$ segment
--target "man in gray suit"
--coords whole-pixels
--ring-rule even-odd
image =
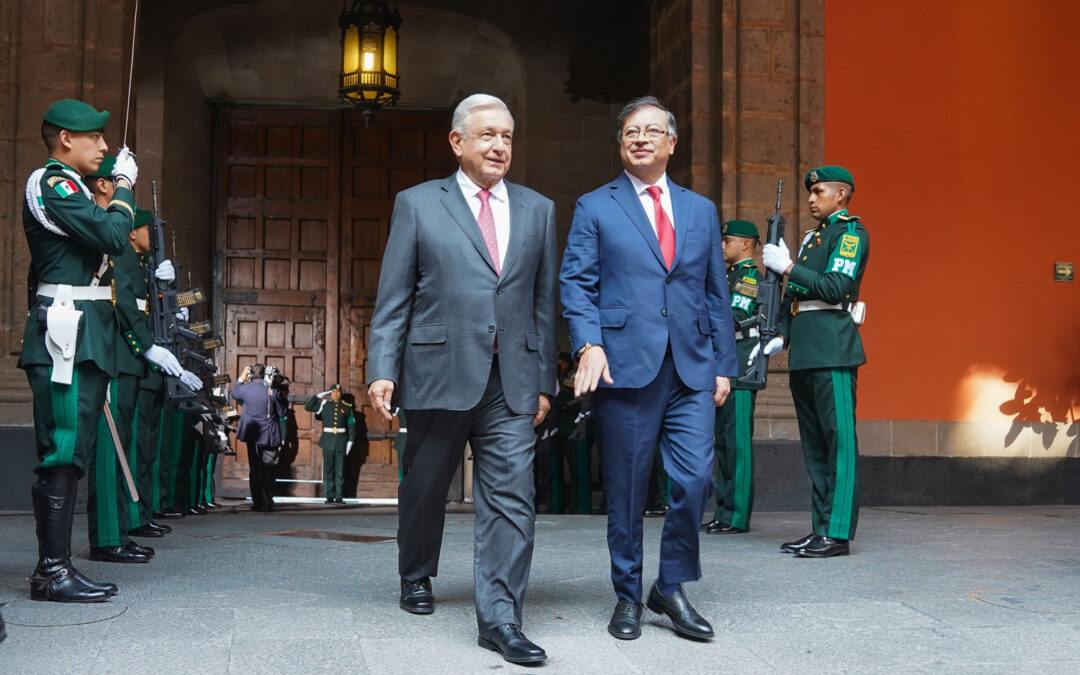
[[[399,487],[399,566],[402,610],[425,615],[435,611],[430,578],[437,575],[448,488],[468,440],[474,457],[475,543],[474,560],[478,645],[499,652],[511,663],[534,663],[546,659],[546,652],[521,634],[522,606],[531,563],[535,517],[533,499],[534,427],[546,417],[555,387],[555,321],[557,268],[553,203],[536,192],[503,180],[510,164],[514,121],[504,102],[492,96],[477,93],[460,102],[454,113],[449,140],[460,166],[455,175],[415,186],[397,194],[372,321],[368,354],[368,393],[374,408],[390,421],[393,404],[405,409],[410,427],[402,460],[406,473]]]

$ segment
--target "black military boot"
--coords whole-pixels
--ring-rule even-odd
[[[33,574],[29,577],[32,600],[81,603],[106,601],[115,591],[116,587],[110,584],[104,585],[93,583],[80,574],[71,563],[71,533],[77,487],[77,478],[73,467],[67,466],[48,469],[42,472],[32,488],[32,495],[39,548],[39,560]]]

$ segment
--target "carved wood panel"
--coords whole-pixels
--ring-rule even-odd
[[[281,367],[293,382],[290,394],[307,396],[338,380],[356,398],[358,416],[375,436],[391,428],[366,405],[366,340],[395,193],[425,180],[447,177],[457,166],[448,144],[448,111],[382,111],[372,127],[365,127],[357,112],[222,108],[218,111],[217,185],[215,244],[215,317],[226,326],[226,371],[235,379],[242,367],[256,360]],[[367,446],[366,460],[356,478],[357,496],[388,497],[396,496],[396,461],[389,441],[375,438]],[[311,452],[321,427],[297,404],[295,456],[278,477],[314,481],[321,480],[321,453]],[[242,447],[236,459],[224,463],[225,488],[246,489],[246,453]],[[291,494],[320,495],[316,483],[278,483]]]
[[[374,127],[364,128],[359,114],[346,114],[343,124],[343,142],[341,215],[341,362],[343,383],[359,393],[366,389],[366,352],[371,314],[374,308],[383,253],[389,231],[389,222],[397,192],[427,180],[447,177],[456,169],[457,164],[448,142],[449,112],[401,111],[380,115]],[[396,496],[396,465],[390,441],[372,439],[358,489],[379,496]],[[396,428],[396,422],[390,425],[367,404],[366,397],[359,396],[359,410],[373,435]]]

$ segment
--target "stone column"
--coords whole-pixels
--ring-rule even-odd
[[[793,248],[813,223],[806,213],[802,177],[807,170],[824,162],[824,0],[653,0],[651,13],[652,89],[679,118],[679,143],[669,171],[673,179],[716,201],[722,220],[741,218],[756,222],[762,230],[775,207],[776,180],[784,180],[783,212],[788,224],[787,241]],[[768,388],[758,396],[756,435],[763,438],[794,439],[798,437],[788,385],[786,353],[772,359]]]
[[[77,98],[113,113],[105,135],[111,151],[118,149],[123,126],[123,109],[134,0],[14,0],[0,3],[0,308],[0,424],[30,424],[29,390],[24,377],[16,366],[26,314],[26,280],[29,255],[22,229],[22,205],[26,178],[47,156],[40,134],[41,113],[54,101],[63,98]]]

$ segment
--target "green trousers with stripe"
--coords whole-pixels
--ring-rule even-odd
[[[109,377],[91,361],[83,361],[75,366],[71,383],[66,385],[50,382],[52,366],[26,365],[25,370],[32,395],[36,446],[39,463],[34,470],[39,473],[45,469],[63,466],[73,466],[79,478],[85,476],[90,462],[96,451],[97,430],[105,399]]]
[[[137,428],[134,448],[128,451],[129,466],[133,474],[140,497],[140,502],[130,502],[128,512],[128,530],[135,529],[147,524],[152,520],[154,511],[160,509],[160,488],[157,480],[162,439],[162,430],[165,420],[164,391],[160,386],[154,387],[143,386],[139,389],[135,413]]]
[[[95,456],[88,469],[88,496],[87,507],[89,542],[92,547],[108,547],[123,546],[128,543],[129,518],[128,514],[131,496],[120,468],[114,441],[103,412],[98,424]],[[138,379],[135,375],[122,374],[109,383],[109,407],[116,425],[120,444],[133,470],[135,451],[133,440],[136,423],[135,411],[138,392]]]
[[[757,391],[736,389],[731,391],[724,404],[715,410],[714,449],[717,466],[716,487],[715,492],[717,507],[714,513],[714,519],[742,530],[749,530],[754,496],[752,439],[754,426],[754,414]]]
[[[187,483],[180,480],[180,463],[186,435],[186,430],[189,425],[188,416],[179,412],[175,407],[166,406],[165,419],[166,419],[159,458],[159,467],[158,482],[160,509],[183,508],[187,495],[181,497],[177,491],[177,482]]]
[[[856,531],[859,507],[858,450],[855,415],[857,370],[853,368],[811,369],[790,371],[790,382],[807,470],[812,482],[812,521],[814,534],[841,539],[853,539]]]

